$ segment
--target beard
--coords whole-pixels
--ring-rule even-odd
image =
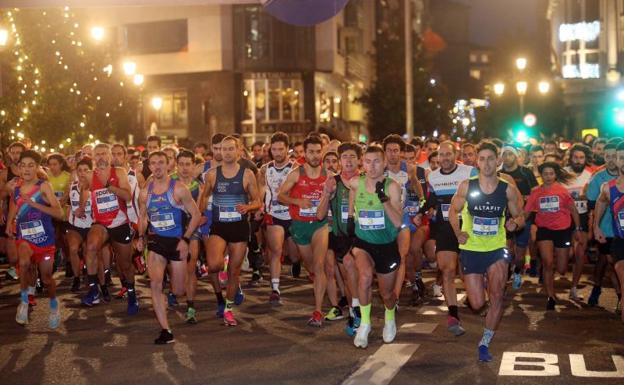
[[[605,160],[603,156],[597,155],[595,155],[594,158],[594,164],[598,166],[601,166],[605,164]]]
[[[582,172],[585,168],[585,165],[583,164],[573,164],[575,163],[571,164],[571,168],[574,172],[578,174]]]

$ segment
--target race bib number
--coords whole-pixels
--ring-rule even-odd
[[[96,192],[96,200],[97,208],[98,212],[103,213],[117,211],[119,208],[118,200],[116,195],[107,189],[102,189],[97,191]]]
[[[348,221],[348,215],[349,207],[346,205],[342,205],[341,208],[341,222],[343,223],[347,223]]]
[[[450,204],[442,204],[441,206],[442,214],[444,221],[448,221],[449,216]]]
[[[620,229],[624,231],[624,211],[620,211],[618,214],[618,217]]]
[[[473,231],[475,235],[486,236],[495,236],[498,234],[499,222],[499,218],[491,218],[473,217]]]
[[[358,221],[360,229],[365,231],[385,229],[385,215],[384,210],[359,210]]]
[[[584,214],[588,212],[588,205],[586,200],[577,200],[579,201],[575,201],[575,205],[579,214]]]
[[[57,199],[61,199],[63,197],[64,193],[65,192],[59,191],[55,191],[54,194],[57,198]]]
[[[155,213],[150,216],[150,222],[154,228],[160,231],[166,231],[175,228],[175,222],[172,213],[167,213],[161,214]]]
[[[276,214],[283,214],[288,212],[288,207],[281,205],[278,200],[272,200],[271,203],[271,211]]]
[[[409,201],[406,204],[405,209],[404,209],[406,214],[408,214],[408,216],[412,217],[416,216],[419,212],[420,208],[419,202]],[[448,209],[447,211],[447,216],[448,214]]]
[[[319,200],[311,200],[310,202],[312,203],[312,207],[308,208],[302,208],[300,207],[299,211],[299,215],[302,217],[307,217],[309,218],[316,217],[317,212],[317,208],[320,202]]]
[[[558,212],[560,207],[559,204],[559,197],[557,196],[549,196],[545,197],[541,197],[539,202],[539,206],[540,212]]]
[[[46,233],[42,223],[40,220],[36,220],[27,222],[20,223],[20,231],[22,238],[33,242],[34,243],[39,243],[34,241],[39,238],[45,237]]]
[[[242,219],[242,215],[237,211],[235,207],[226,207],[220,206],[219,209],[219,221],[222,222],[232,222],[241,221]]]

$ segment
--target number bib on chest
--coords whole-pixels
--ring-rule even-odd
[[[26,222],[20,224],[20,231],[23,239],[30,240],[28,241],[33,241],[46,235],[46,233],[42,223],[40,220],[36,220],[32,221]],[[36,241],[32,243],[37,243]]]
[[[162,214],[155,213],[150,215],[150,222],[154,228],[160,231],[166,231],[175,228],[175,222],[173,216],[174,215],[170,213],[166,213]]]
[[[341,208],[341,222],[343,223],[347,223],[348,221],[348,211],[349,207],[346,205],[342,205]]]
[[[312,207],[308,208],[304,208],[300,207],[299,210],[299,215],[302,217],[311,218],[316,217],[317,213],[317,208],[319,204],[320,200],[311,200]]]
[[[579,201],[575,201],[575,205],[579,214],[584,214],[588,212],[588,206],[587,201],[583,200],[577,200]]]
[[[622,212],[621,210],[618,214],[619,225],[621,230],[624,231],[624,209]]]
[[[102,213],[111,212],[115,211],[119,209],[118,199],[116,195],[107,189],[103,189],[96,191],[96,200],[97,208],[98,212]]]
[[[499,222],[499,218],[493,218],[473,217],[473,231],[475,235],[486,236],[495,236],[498,234]]]
[[[442,214],[444,221],[448,221],[449,216],[450,204],[441,204],[441,205]]]
[[[559,211],[560,206],[559,205],[559,197],[557,196],[548,196],[546,197],[541,197],[539,202],[539,206],[540,212],[555,212]]]
[[[361,230],[378,230],[385,229],[385,214],[383,210],[359,210],[358,220],[359,226]]]
[[[412,217],[416,216],[419,212],[420,208],[420,206],[419,202],[411,201],[407,201],[404,210],[404,212],[408,214],[408,216]],[[447,219],[448,217],[448,209],[447,211]]]
[[[271,209],[273,213],[278,214],[284,214],[288,212],[288,207],[281,205],[278,200],[272,200],[271,203]]]
[[[219,209],[219,221],[224,222],[232,222],[241,221],[242,219],[242,215],[237,211],[235,207],[228,207],[220,206]]]

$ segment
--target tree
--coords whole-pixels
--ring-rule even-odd
[[[379,16],[379,25],[375,42],[375,48],[376,78],[370,88],[365,91],[358,101],[366,107],[370,134],[372,140],[379,140],[391,133],[403,133],[405,129],[405,53],[403,35],[403,22],[396,23],[396,20],[403,20],[401,7],[391,2],[379,2],[378,6]],[[420,37],[416,35],[413,39],[414,45],[413,71],[414,105],[414,133],[422,135],[431,135],[436,129],[439,133],[449,130],[450,124],[449,112],[451,105],[446,88],[439,80],[432,77],[430,69],[432,60],[426,54]]]
[[[7,10],[2,13],[2,24],[10,26],[10,40],[4,55],[3,93],[0,99],[0,107],[4,113],[0,128],[5,132],[12,132],[10,139],[18,139],[24,136],[45,148],[62,148],[67,137],[79,143],[91,138],[109,139],[110,135],[122,140],[133,126],[136,109],[137,93],[132,88],[132,82],[125,78],[122,71],[113,70],[117,66],[118,58],[112,46],[92,41],[89,37],[90,31],[78,21],[73,11],[66,7],[61,9],[39,9]]]

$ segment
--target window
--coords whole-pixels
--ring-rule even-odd
[[[182,129],[186,130],[188,127],[188,116],[187,91],[170,91],[153,95],[153,97],[160,97],[162,100],[162,105],[157,113],[158,119],[158,125],[159,129]]]
[[[259,122],[280,121],[303,121],[303,83],[301,79],[289,78],[263,78],[261,79],[245,79],[243,82],[243,122],[249,122],[255,120]]]
[[[125,43],[129,54],[145,54],[164,53],[186,51],[188,48],[188,31],[187,20],[172,20],[168,21],[155,22],[136,24],[130,24],[125,26]]]
[[[469,57],[471,63],[476,63],[478,59],[477,54],[473,53],[471,53]]]
[[[481,54],[481,62],[484,63],[489,63],[489,56],[486,54]]]
[[[600,77],[600,66],[599,41],[601,32],[600,17],[600,0],[569,0],[566,4],[566,11],[564,23],[559,26],[559,41],[563,44],[562,61],[562,74],[564,78],[581,78],[583,79]]]
[[[480,80],[481,78],[481,71],[477,69],[472,69],[474,70],[470,70],[469,74],[471,75],[469,76],[475,79]]]

